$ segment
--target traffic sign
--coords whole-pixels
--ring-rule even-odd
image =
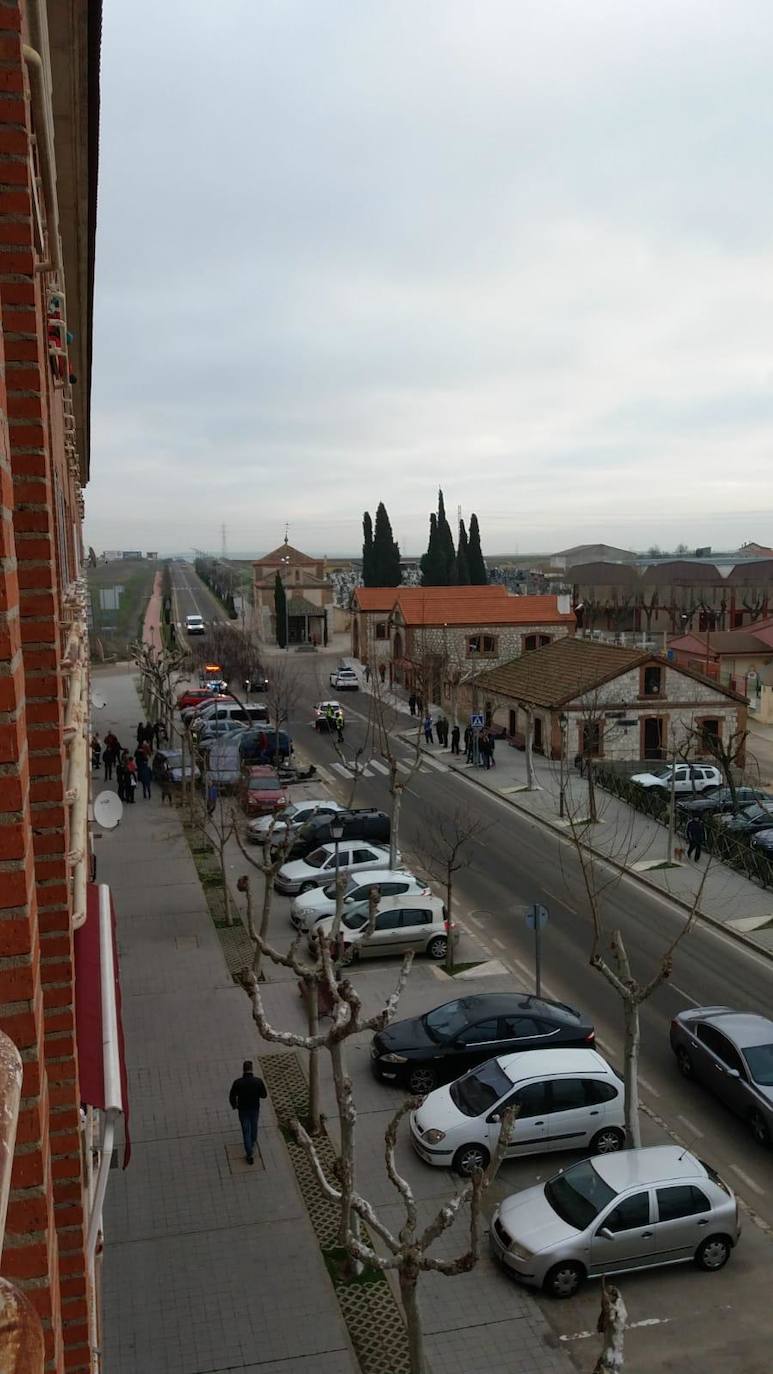
[[[540,904],[534,904],[526,909],[526,922],[530,929],[535,930],[542,930],[548,924],[549,914],[547,908]]]
[[[470,716],[470,724],[473,729],[482,728],[484,724],[484,717],[482,713],[475,713]]]

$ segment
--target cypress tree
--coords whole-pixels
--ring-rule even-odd
[[[422,576],[422,585],[427,586],[443,585],[442,574],[442,566],[439,554],[437,517],[434,512],[430,516],[430,529],[428,547],[426,553],[421,557],[420,565]]]
[[[401,581],[400,552],[399,547],[394,539],[391,524],[384,503],[380,502],[377,508],[375,522],[375,531],[373,537],[373,556],[374,586],[391,587],[400,585]]]
[[[367,510],[363,515],[363,561],[362,565],[363,585],[367,587],[379,584],[374,575],[374,551],[373,526],[370,514]]]
[[[450,585],[455,579],[455,550],[451,530],[446,517],[442,488],[438,494],[437,535],[439,568],[442,574],[439,585]]]
[[[285,588],[278,569],[275,576],[274,600],[275,604],[276,638],[277,644],[283,648],[287,646],[287,601]]]
[[[461,585],[470,585],[470,574],[468,554],[468,540],[464,522],[460,519],[458,537],[458,543],[456,559],[456,584]]]
[[[468,562],[470,583],[474,585],[488,585],[488,576],[481,549],[479,528],[477,516],[474,512],[470,518],[470,525],[468,545]]]

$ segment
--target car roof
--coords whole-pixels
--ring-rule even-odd
[[[508,1015],[518,1012],[539,1014],[544,1012],[564,1018],[582,1022],[585,1018],[575,1009],[565,1004],[535,997],[527,993],[486,993],[482,994],[470,994],[457,999],[468,1011],[471,1017]]]
[[[352,875],[352,881],[356,881],[358,885],[374,880],[382,882],[406,878],[420,883],[416,876],[405,870],[397,869],[375,869],[358,872]]]
[[[773,1020],[756,1013],[741,1013],[728,1010],[714,1010],[708,1015],[700,1018],[725,1033],[741,1048],[773,1042]]]
[[[609,1186],[620,1192],[632,1186],[647,1185],[698,1178],[707,1179],[707,1170],[698,1158],[682,1147],[670,1145],[625,1150],[593,1158],[593,1168]]]
[[[357,839],[349,840],[343,840],[339,842],[339,849],[342,844],[348,845],[353,843],[358,844],[366,844],[378,853],[385,854],[389,853],[388,849],[383,846],[375,844],[368,840]],[[332,841],[323,841],[318,844],[315,851],[319,849],[327,850],[330,855],[335,853],[336,844]],[[300,862],[306,862],[304,857]]]
[[[520,1051],[498,1057],[499,1065],[513,1083],[547,1074],[567,1073],[613,1074],[611,1067],[595,1050],[588,1048],[556,1048]]]

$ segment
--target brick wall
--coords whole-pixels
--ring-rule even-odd
[[[74,480],[64,452],[62,392],[53,387],[47,352],[47,275],[35,269],[40,256],[35,239],[29,155],[31,120],[27,73],[20,47],[25,40],[23,6],[13,0],[0,0],[0,299],[4,372],[2,450],[2,573],[0,584],[0,837],[2,941],[0,963],[0,1023],[22,1052],[25,1067],[24,1092],[2,1271],[26,1287],[45,1323],[48,1368],[72,1371],[88,1369],[87,1312],[78,1091],[74,1025],[70,875],[67,862],[69,843],[63,735],[62,612],[63,584],[79,567],[72,531],[79,524]]]

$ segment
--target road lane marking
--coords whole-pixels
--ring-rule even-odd
[[[673,1319],[666,1317],[652,1317],[626,1323],[626,1330],[650,1327],[670,1323]],[[565,1343],[588,1339],[598,1339],[598,1334],[596,1328],[592,1330],[585,1330],[572,1333],[559,1335],[559,1340]]]
[[[677,1114],[677,1119],[683,1123],[692,1134],[699,1138],[704,1138],[704,1133],[697,1128],[690,1120],[681,1114]]]
[[[448,765],[445,764],[437,760],[432,756],[425,753],[423,756],[423,762],[430,765],[433,769],[444,773],[449,771]]]
[[[492,941],[499,949],[506,950],[506,946],[501,940],[496,937],[492,936]]]
[[[380,774],[389,775],[389,769],[382,761],[375,759],[371,759],[369,762],[369,767],[376,769]]]
[[[660,1092],[639,1073],[638,1078],[639,1083],[641,1084],[648,1093],[655,1097],[660,1097]]]
[[[693,1006],[696,1007],[700,1006],[701,1004],[671,981],[670,986],[675,992]]]
[[[327,785],[332,785],[334,780],[326,768],[321,765],[315,765],[317,774],[322,781]]]
[[[762,1188],[742,1170],[731,1162],[728,1166],[747,1186],[760,1196],[765,1196],[765,1190]]]

